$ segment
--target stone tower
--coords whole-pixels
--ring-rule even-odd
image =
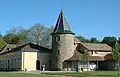
[[[52,62],[51,70],[62,70],[63,66],[63,62],[73,56],[74,52],[74,34],[71,30],[67,22],[62,10],[61,11],[60,13],[55,27],[54,30],[51,35],[52,35],[52,58],[51,56],[52,60],[51,60]]]

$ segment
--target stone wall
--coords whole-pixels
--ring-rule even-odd
[[[54,70],[58,70],[56,69],[61,70],[62,70],[62,63],[66,60],[73,56],[75,48],[74,43],[74,35],[70,34],[62,34],[58,35],[53,35],[52,40],[53,41],[52,44],[52,69]],[[59,42],[57,39],[59,36]]]

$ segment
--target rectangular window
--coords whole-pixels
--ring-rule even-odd
[[[58,49],[58,54],[60,54],[60,51]]]
[[[60,36],[56,36],[56,41],[60,41]]]

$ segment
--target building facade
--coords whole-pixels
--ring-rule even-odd
[[[47,70],[60,70],[71,71],[75,71],[77,67],[78,68],[84,68],[88,67],[90,69],[95,69],[96,67],[96,66],[101,68],[106,66],[109,67],[113,66],[112,62],[111,65],[109,64],[109,61],[112,61],[112,56],[111,53],[112,48],[109,46],[105,44],[100,44],[84,43],[80,42],[75,36],[75,33],[73,33],[69,26],[65,17],[63,13],[63,11],[61,11],[58,18],[56,25],[53,32],[51,33],[52,37],[52,49],[49,49],[35,44],[31,43],[20,45],[13,45],[9,44],[7,45],[1,50],[0,55],[0,70],[21,70],[28,71],[37,70],[41,70],[43,67],[44,65],[46,71]],[[83,54],[86,53],[87,53],[87,63],[84,63]],[[98,65],[99,62],[99,66]]]

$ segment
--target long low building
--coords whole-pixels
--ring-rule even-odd
[[[27,71],[32,70],[40,70],[41,66],[42,65],[46,65],[46,69],[48,70],[50,66],[49,65],[51,54],[51,50],[46,48],[42,47],[41,46],[30,43],[26,44],[17,46],[19,45],[11,45],[15,47],[13,48],[12,49],[10,44],[9,44],[3,49],[4,50],[0,52],[0,70],[29,70]]]
[[[29,71],[34,70],[41,70],[42,65],[45,65],[46,70],[51,70],[51,58],[52,50],[50,49],[48,49],[44,47],[42,47],[38,45],[30,43],[22,45],[14,45],[10,44],[6,45],[0,53],[0,70],[22,70],[26,71],[25,70]],[[112,48],[105,44],[100,44],[85,43],[76,43],[78,44],[75,51],[73,56],[65,61],[63,63],[63,70],[69,71],[72,70],[70,71],[74,71],[76,70],[76,66],[80,67],[81,68],[86,66],[87,68],[87,65],[85,64],[83,64],[84,57],[83,55],[84,51],[80,49],[87,49],[87,50],[89,54],[87,57],[89,63],[87,64],[99,62],[99,68],[104,69],[103,67],[108,66],[105,68],[109,69],[113,69],[113,65],[110,65],[109,61],[110,63],[112,60],[111,49]],[[106,49],[102,49],[101,45],[102,46],[107,48]],[[83,46],[87,44],[89,46]],[[100,64],[103,62],[102,66]],[[92,44],[92,48],[91,45],[91,44]],[[104,63],[107,62],[109,63]],[[90,49],[89,47],[90,45]]]

